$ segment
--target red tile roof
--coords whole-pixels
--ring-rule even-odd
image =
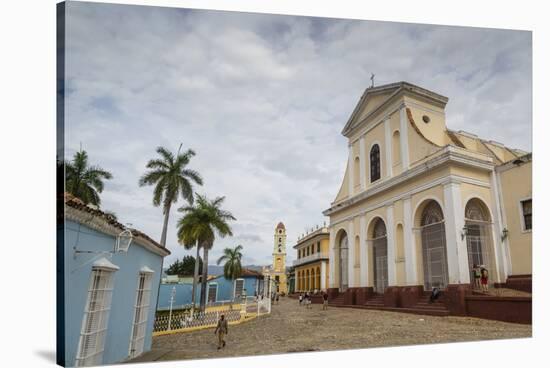
[[[263,276],[262,273],[247,268],[243,268],[241,272],[241,277],[248,276],[252,276],[261,277]]]
[[[112,226],[121,230],[125,230],[127,228],[108,214],[102,211],[91,206],[87,205],[80,199],[70,193],[66,192],[64,194],[64,201],[65,205],[81,211],[89,213],[93,215],[101,218],[108,224]],[[141,238],[151,243],[155,246],[170,254],[169,250],[158,243],[146,234],[138,230],[134,229],[130,229],[130,230],[135,238]]]

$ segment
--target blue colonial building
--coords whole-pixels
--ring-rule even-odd
[[[64,299],[58,314],[62,327],[58,331],[59,362],[66,366],[85,366],[117,363],[133,358],[150,349],[163,260],[170,252],[145,234],[134,229],[128,229],[109,215],[84,203],[71,195],[64,194],[64,226],[60,226],[58,236],[63,242],[59,247],[63,254],[58,254],[58,269],[59,273],[58,296]]]
[[[253,270],[247,269],[243,269],[240,276],[234,280],[226,278],[222,275],[210,279],[207,283],[207,300],[209,304],[216,304],[224,302],[230,302],[236,300],[240,300],[241,296],[247,296],[262,295],[264,288],[264,278],[262,274]],[[170,308],[171,296],[174,289],[173,309],[180,309],[189,306],[192,301],[192,284],[183,283],[179,284],[167,284],[160,285],[158,310],[166,310]],[[196,302],[200,301],[200,283],[196,291]]]

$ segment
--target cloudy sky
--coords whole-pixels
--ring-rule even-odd
[[[115,177],[106,183],[102,198],[102,209],[114,211],[122,223],[128,223],[159,240],[162,226],[162,210],[152,206],[152,187],[139,188],[137,183],[149,159],[156,156],[155,148],[162,145],[176,152],[180,144],[197,152],[188,167],[200,172],[206,184],[195,189],[210,196],[226,196],[225,208],[235,214],[234,237],[216,241],[212,259],[216,259],[224,247],[243,244],[246,264],[268,264],[271,260],[274,227],[281,220],[287,225],[289,261],[296,257],[291,247],[304,230],[326,221],[321,212],[328,207],[339,189],[347,158],[347,142],[340,132],[369,81],[370,73],[375,72],[377,85],[405,80],[449,97],[447,108],[447,124],[450,129],[465,130],[516,148],[531,150],[531,60],[532,48],[530,32],[333,19],[68,2],[66,22],[66,157],[70,158],[81,145],[88,152],[91,162],[111,171]],[[187,253],[177,243],[175,226],[179,213],[172,210],[167,245],[172,252],[165,265]]]

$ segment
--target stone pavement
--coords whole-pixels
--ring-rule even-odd
[[[272,314],[264,316],[242,324],[229,327],[226,347],[218,352],[214,329],[154,337],[152,350],[133,360],[133,362],[210,358],[297,352],[334,350],[435,343],[530,337],[533,331],[530,325],[523,325],[465,317],[434,317],[391,312],[329,307],[329,311],[322,311],[321,305],[314,304],[311,309],[299,306],[297,300],[282,298],[279,305],[272,305]]]

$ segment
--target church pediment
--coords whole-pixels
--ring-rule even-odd
[[[350,132],[371,115],[380,109],[396,96],[403,93],[408,93],[440,106],[444,107],[448,100],[447,97],[440,95],[425,89],[406,82],[398,82],[375,87],[370,87],[366,89],[352,113],[342,132],[343,136],[348,136]]]
[[[401,85],[400,83],[392,83],[394,84],[385,85],[378,87],[370,87],[366,89],[352,113],[342,132],[344,136],[369,115],[380,107],[396,93],[400,89]]]

